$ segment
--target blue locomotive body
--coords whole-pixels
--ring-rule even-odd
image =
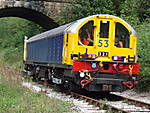
[[[28,43],[27,50],[30,54],[28,54],[27,59],[27,61],[33,62],[44,63],[61,63],[62,61],[62,57],[63,41],[63,35],[57,35],[59,36],[51,37],[49,39],[49,37],[45,39],[31,42],[32,43]]]

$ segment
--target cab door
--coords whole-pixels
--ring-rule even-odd
[[[99,19],[99,28],[98,30],[99,34],[97,38],[98,38],[98,50],[97,48],[98,52],[97,50],[98,54],[98,58],[97,60],[104,61],[108,61],[112,60],[110,58],[111,55],[110,54],[110,49],[112,45],[113,36],[113,32],[110,31],[113,31],[114,25],[114,23],[112,19]]]

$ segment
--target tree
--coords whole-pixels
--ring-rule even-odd
[[[150,18],[150,0],[138,0],[139,4],[139,5],[137,9],[138,15],[141,22],[142,20],[142,22],[149,18]]]
[[[124,0],[112,0],[115,10],[115,14],[116,12],[117,16],[120,16],[121,12],[120,13],[121,9],[121,5],[126,1]]]
[[[135,25],[139,24],[139,20],[138,16],[137,7],[139,6],[139,2],[136,0],[126,0],[121,6],[121,17],[126,20],[129,24],[134,25]]]
[[[147,19],[150,18],[150,1],[148,0],[126,0],[121,6],[121,15],[124,19],[130,23],[130,24],[135,25],[140,24],[138,23],[143,22]]]
[[[65,9],[65,11],[63,11],[63,17],[58,21],[62,24],[67,23],[72,21],[77,20],[81,18],[96,14],[111,14],[116,15],[114,6],[112,1],[110,0],[75,0],[74,3]]]

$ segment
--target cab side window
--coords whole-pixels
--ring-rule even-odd
[[[93,46],[94,38],[94,26],[93,28],[94,24],[94,21],[92,20],[88,22],[79,29],[78,38],[79,42],[78,40],[78,45],[87,46]]]
[[[113,45],[117,48],[129,48],[130,42],[130,34],[126,27],[125,26],[118,22],[116,23],[115,34],[115,45]]]

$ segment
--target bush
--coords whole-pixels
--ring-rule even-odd
[[[0,27],[0,51],[3,51],[1,55],[2,55],[4,61],[12,65],[15,64],[17,64],[17,62],[21,62],[23,54],[23,48],[24,38],[25,36],[30,37],[39,33],[43,32],[45,30],[39,26],[38,25],[33,23],[33,22],[18,18],[1,18],[0,21],[1,26]]]
[[[137,10],[138,14],[138,16],[141,22],[145,21],[145,20],[150,18],[150,0],[137,0],[139,5],[138,6]]]
[[[121,9],[122,9],[120,13],[122,18],[126,20],[129,24],[133,25],[137,25],[141,23],[139,22],[143,22],[147,19],[150,18],[150,1],[148,0],[125,0],[123,4],[122,2]]]
[[[60,17],[59,23],[62,24],[71,22],[79,19],[85,17],[97,14],[111,14],[116,15],[115,10],[115,8],[112,1],[110,0],[93,0],[95,1],[89,0],[75,0],[73,5],[71,5],[65,9],[62,13],[63,17],[61,19]]]
[[[137,7],[139,3],[138,4],[137,0],[126,0],[121,6],[122,10],[121,11],[121,18],[122,18],[128,22],[129,24],[134,25],[138,25],[139,24],[139,20],[138,16]]]
[[[144,90],[146,91],[150,90],[150,70],[149,72],[150,64],[150,57],[149,59],[150,51],[150,38],[149,40],[150,34],[149,30],[150,28],[150,21],[148,21],[142,24],[137,26],[136,29],[136,30],[138,34],[138,53],[141,58],[139,58],[139,63],[141,64],[140,68],[141,66],[141,77],[139,83],[139,88],[140,90]]]

